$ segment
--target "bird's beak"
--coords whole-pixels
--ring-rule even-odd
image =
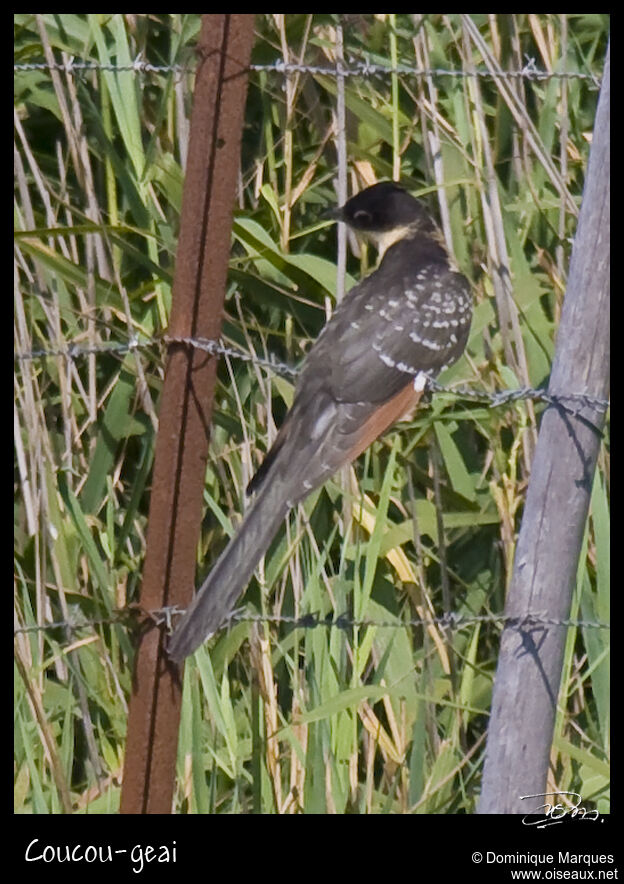
[[[336,207],[322,212],[319,217],[324,220],[344,221],[343,212],[343,207]]]

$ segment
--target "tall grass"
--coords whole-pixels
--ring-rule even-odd
[[[175,807],[182,812],[461,813],[475,809],[499,630],[484,622],[457,630],[399,627],[402,620],[443,613],[448,606],[463,615],[502,611],[541,409],[522,403],[492,410],[438,394],[416,417],[376,443],[359,461],[300,506],[269,551],[244,601],[263,614],[341,614],[395,625],[308,629],[240,622],[201,649],[186,667]],[[346,15],[343,23],[345,60],[463,71],[467,76],[375,75],[344,80],[351,190],[395,174],[436,213],[457,262],[474,286],[475,312],[467,355],[440,379],[492,390],[547,382],[592,131],[598,89],[591,78],[514,79],[470,74],[523,69],[530,58],[541,71],[600,75],[609,25],[605,15],[391,15]],[[192,95],[193,73],[35,71],[15,76],[15,322],[17,351],[59,350],[76,341],[97,351],[108,342],[153,338],[167,328]],[[76,616],[104,619],[138,598],[163,358],[158,344],[123,354],[92,352],[72,360],[55,355],[15,363],[15,617],[17,627],[41,626]],[[335,233],[318,216],[335,201],[336,152],[333,123],[337,84],[330,75],[260,70],[250,79],[224,324],[225,342],[297,365],[321,328],[336,292]],[[133,650],[132,634],[122,622],[77,630],[61,626],[16,634],[15,805],[17,812],[117,811]],[[292,399],[293,382],[250,363],[222,359],[205,488],[206,511],[197,574],[205,575],[241,516],[246,485]],[[200,22],[197,15],[15,15],[16,62],[86,60],[114,66],[143,61],[191,66]],[[569,634],[552,754],[551,785],[583,794],[584,804],[608,810],[609,697],[608,632],[574,627]],[[254,62],[334,63],[335,15],[258,15]],[[572,616],[588,620],[608,618],[608,455],[605,443],[596,476]],[[346,287],[370,268],[375,257],[352,244]]]

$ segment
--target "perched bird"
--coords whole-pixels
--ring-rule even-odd
[[[364,190],[327,215],[374,240],[382,257],[378,268],[348,292],[331,317],[308,354],[296,385],[294,400],[272,446],[246,490],[255,497],[238,530],[221,555],[173,633],[167,653],[179,663],[219,628],[231,611],[289,510],[346,464],[351,462],[391,425],[414,407],[425,388],[427,377],[433,377],[460,357],[468,339],[473,302],[467,278],[452,269],[440,232],[421,203],[396,184],[385,181]]]

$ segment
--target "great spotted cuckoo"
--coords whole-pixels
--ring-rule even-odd
[[[428,381],[459,358],[467,343],[472,311],[472,297],[467,279],[452,268],[441,234],[422,204],[398,185],[386,181],[364,190],[327,215],[375,241],[381,257],[378,268],[348,292],[312,346],[297,381],[294,399],[272,446],[246,490],[255,496],[239,528],[209,574],[174,631],[167,650],[174,661],[180,662],[218,629],[230,613],[289,510],[360,453],[418,402]]]

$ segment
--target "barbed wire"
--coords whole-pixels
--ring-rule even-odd
[[[545,612],[530,612],[520,616],[501,613],[477,614],[464,614],[452,611],[438,616],[424,617],[413,617],[403,620],[383,620],[352,617],[346,614],[336,616],[333,612],[325,616],[317,613],[310,613],[298,616],[255,614],[242,609],[231,613],[220,627],[220,631],[237,622],[264,623],[275,625],[286,625],[301,629],[332,628],[344,630],[370,627],[404,629],[420,627],[438,626],[442,628],[458,630],[474,625],[488,623],[520,630],[528,627],[545,626],[558,626],[602,630],[610,630],[610,624],[602,621],[571,618],[557,618],[548,616]],[[115,610],[112,614],[103,617],[66,619],[42,624],[25,625],[14,628],[14,635],[49,631],[62,628],[71,632],[103,625],[123,624],[142,615],[157,626],[166,625],[171,630],[173,617],[184,614],[184,609],[177,606],[170,606],[147,612],[136,606]]]
[[[220,355],[252,363],[281,375],[295,377],[299,374],[300,368],[292,366],[272,356],[267,359],[254,355],[233,347],[227,346],[216,340],[181,336],[164,335],[163,340],[169,344],[183,344],[209,353],[213,355]]]
[[[71,342],[48,348],[38,348],[25,352],[15,352],[15,361],[23,362],[56,357],[72,360],[92,354],[101,355],[109,354],[124,355],[134,351],[145,350],[164,344],[182,344],[196,348],[213,355],[220,355],[252,363],[285,376],[298,376],[299,369],[272,357],[265,359],[212,339],[196,338],[185,336],[170,336],[165,334],[145,339],[134,336],[124,342],[103,342],[99,344],[86,344]]]
[[[273,357],[263,358],[213,339],[196,338],[189,336],[173,336],[165,334],[145,339],[134,336],[125,342],[105,342],[98,344],[87,344],[71,342],[49,348],[39,348],[26,352],[15,352],[15,361],[23,362],[56,357],[72,360],[82,356],[111,353],[121,355],[162,345],[180,344],[198,349],[213,355],[219,355],[253,364],[283,376],[296,377],[301,370]],[[582,407],[605,413],[609,406],[609,400],[582,393],[571,392],[555,393],[542,388],[523,387],[497,391],[477,390],[464,386],[446,386],[430,377],[427,382],[428,389],[434,392],[452,395],[457,398],[481,402],[492,408],[504,406],[523,400],[541,401],[547,404],[563,408],[567,412],[576,415]],[[405,373],[412,375],[417,371],[405,365]]]
[[[472,78],[512,80],[522,79],[530,81],[567,80],[589,80],[596,88],[600,88],[601,78],[593,73],[577,71],[549,71],[538,68],[534,58],[527,58],[523,68],[516,70],[493,71],[488,69],[471,70],[438,68],[423,68],[406,65],[387,65],[363,60],[349,59],[346,65],[319,65],[288,62],[278,59],[271,63],[249,65],[249,70],[256,72],[273,72],[285,75],[296,73],[350,78],[401,75],[401,76],[430,77]],[[114,73],[134,72],[138,74],[163,73],[185,74],[195,72],[196,66],[192,64],[153,64],[146,61],[140,55],[128,64],[116,64],[70,58],[67,62],[50,63],[46,61],[14,64],[14,73],[52,70],[69,73],[107,72]]]

